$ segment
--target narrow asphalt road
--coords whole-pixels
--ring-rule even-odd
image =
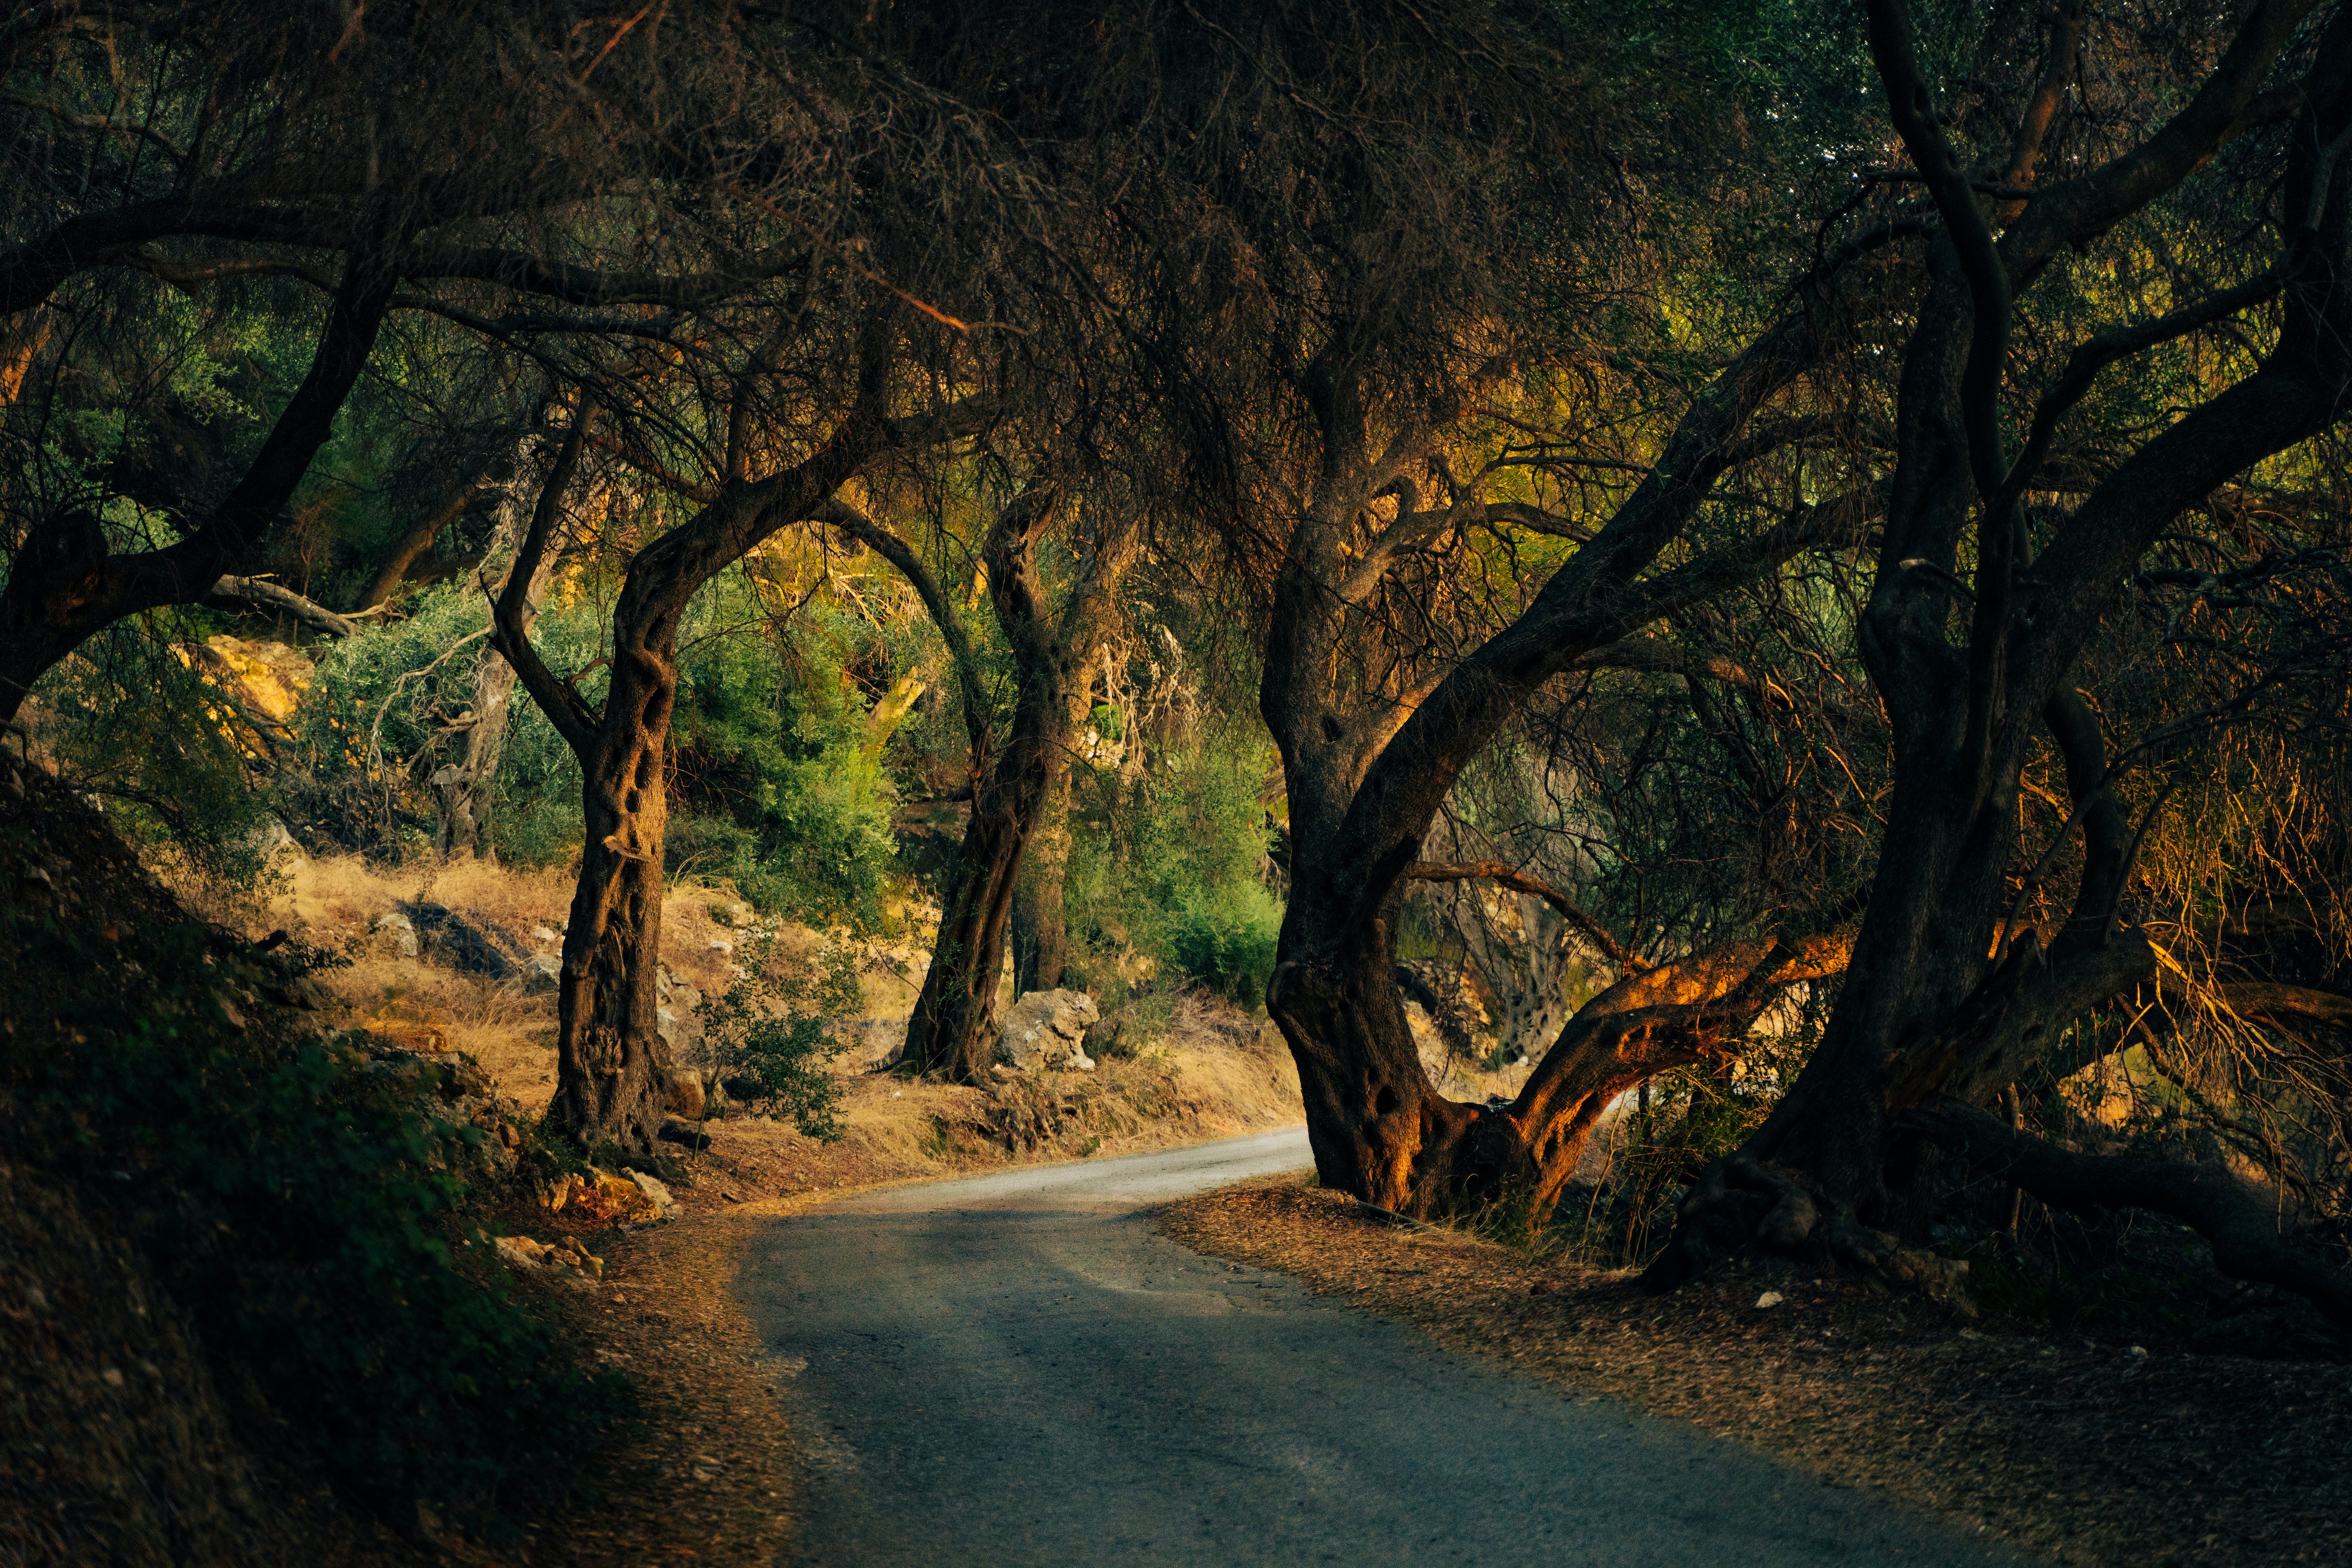
[[[1317,1299],[1289,1279],[1202,1258],[1153,1235],[1138,1206],[1307,1163],[1304,1132],[1296,1130],[1175,1151],[864,1194],[777,1223],[754,1251],[741,1285],[766,1342],[796,1373],[779,1387],[807,1458],[802,1527],[784,1561],[804,1564],[1052,1565],[1321,1563],[1636,1564],[2019,1563],[2021,1557],[1677,1426],[1561,1393],[1441,1350],[1405,1328]]]

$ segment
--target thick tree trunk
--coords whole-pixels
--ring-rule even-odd
[[[582,868],[565,935],[559,993],[559,1081],[551,1116],[583,1143],[608,1142],[628,1150],[649,1150],[659,1130],[667,1104],[667,1054],[657,1031],[655,965],[660,952],[667,805],[665,772],[667,729],[676,694],[676,665],[667,644],[676,619],[625,625],[616,616],[614,673],[593,758],[584,759],[585,837]]]
[[[1006,507],[992,527],[983,552],[992,600],[1012,649],[1016,689],[1014,712],[1004,743],[991,759],[976,754],[973,807],[944,906],[929,968],[910,1019],[902,1059],[960,1082],[984,1079],[994,1052],[993,1019],[1024,856],[1045,805],[1056,765],[1067,774],[1069,651],[1046,614],[1035,549],[1059,508],[1059,492],[1046,487],[1026,492]]]
[[[716,500],[632,557],[613,610],[610,684],[601,707],[593,707],[545,665],[524,630],[530,587],[542,568],[566,488],[579,463],[593,410],[580,409],[541,492],[527,535],[494,611],[499,649],[582,763],[585,833],[581,873],[564,942],[559,997],[558,1085],[550,1113],[556,1126],[583,1143],[648,1152],[663,1121],[667,1055],[656,1029],[655,974],[660,949],[669,728],[677,701],[677,631],[695,593],[781,528],[816,516],[835,489],[890,438],[880,408],[890,342],[876,319],[862,346],[858,398],[828,439],[803,461],[755,482],[743,476],[744,446],[730,438],[728,482]]]
[[[974,804],[944,906],[929,970],[911,1015],[902,1059],[959,1082],[983,1079],[995,1046],[992,1025],[1022,854],[1044,787],[1033,752],[1024,759],[1017,714],[1013,736],[985,783],[976,789]]]
[[[2200,109],[2142,150],[2129,182],[2102,169],[2032,203],[1999,240],[1932,113],[1906,14],[1893,0],[1871,0],[1871,37],[1895,120],[1945,224],[1928,246],[1929,291],[1906,351],[1895,423],[1898,450],[1885,540],[1858,641],[1894,730],[1895,784],[1885,838],[1852,966],[1820,1047],[1769,1119],[1696,1188],[1646,1282],[1670,1288],[1750,1241],[1876,1268],[1917,1216],[1906,1204],[1929,1152],[1923,1133],[1983,1147],[2000,1143],[1966,1102],[1987,1103],[2054,1048],[2070,1020],[2147,977],[2155,963],[2144,934],[2116,921],[2134,838],[2107,791],[2107,762],[2095,717],[2071,687],[2076,658],[2125,576],[2171,520],[2227,479],[2340,420],[2352,374],[2340,281],[2352,227],[2336,209],[2324,247],[2314,230],[2289,245],[2288,323],[2259,370],[2153,436],[2061,522],[2037,557],[2019,500],[2063,403],[2044,402],[2024,453],[2010,458],[2002,398],[2011,297],[2063,243],[2087,241],[2194,171],[2233,130],[2294,27],[2288,13],[2260,8],[2198,96]],[[2009,929],[2007,876],[2020,845],[2013,808],[2037,719],[2063,756],[2084,852],[2073,910],[2045,953],[2037,933]],[[2352,11],[2330,22],[2293,137],[2286,187],[2311,195],[2321,148],[2352,119]],[[2053,1192],[2099,1190],[2086,1165],[2041,1158]],[[2171,1209],[2201,1226],[2243,1207],[2200,1197]],[[2110,333],[2075,355],[2094,368],[2134,343]],[[1973,542],[1973,585],[1959,583],[1963,542]],[[1949,1110],[1905,1118],[1931,1100]]]
[[[1068,966],[1068,938],[1065,903],[1065,884],[1071,845],[1069,816],[1070,771],[1066,750],[1048,782],[1015,890],[1012,931],[1016,994],[1061,988]]]

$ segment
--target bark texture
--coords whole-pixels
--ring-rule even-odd
[[[530,585],[538,576],[586,437],[590,410],[577,413],[497,605],[497,646],[582,763],[585,834],[580,875],[564,942],[559,994],[559,1082],[551,1112],[556,1125],[583,1142],[647,1151],[659,1130],[666,1106],[667,1052],[656,1031],[654,965],[660,950],[669,731],[677,689],[677,633],[693,595],[732,563],[791,521],[816,518],[836,489],[892,438],[880,403],[887,354],[872,333],[862,351],[858,398],[826,439],[804,460],[756,480],[744,476],[740,443],[730,443],[730,479],[698,513],[638,552],[629,562],[613,613],[610,681],[604,703],[593,708],[541,661],[526,631]]]
[[[2097,721],[2071,682],[2079,653],[2126,574],[2179,513],[2244,469],[2326,429],[2352,407],[2352,301],[2343,285],[2352,223],[2344,167],[2323,155],[2352,119],[2352,13],[2338,12],[2320,41],[2290,144],[2285,210],[2313,214],[2279,258],[2285,330],[2256,371],[2158,433],[2095,485],[2034,555],[2021,504],[2058,416],[2089,386],[2078,367],[2192,330],[2251,298],[2240,290],[2087,346],[2039,407],[2021,454],[2006,450],[2001,399],[2013,289],[2025,287],[2063,246],[2086,244],[2184,179],[2252,121],[2257,96],[2309,6],[2258,5],[2186,108],[2156,134],[2105,166],[2037,192],[2000,233],[1935,119],[1906,15],[1893,0],[1871,0],[1872,42],[1897,126],[1943,220],[1927,245],[1927,295],[1906,353],[1899,395],[1896,462],[1874,584],[1859,626],[1861,651],[1892,723],[1895,775],[1877,872],[1846,979],[1819,1048],[1791,1090],[1740,1151],[1738,1164],[1809,1193],[1811,1220],[1759,1228],[1731,1183],[1722,1204],[1687,1203],[1674,1238],[1646,1276],[1655,1288],[1677,1284],[1748,1241],[1867,1254],[1841,1241],[1911,1221],[1906,1201],[1930,1135],[1989,1136],[1959,1111],[1908,1114],[1929,1103],[1987,1103],[2054,1047],[2071,1018],[2147,979],[2156,962],[2148,941],[2117,913],[2135,840],[2106,787],[2109,762]],[[2070,916],[2048,942],[2004,920],[2021,772],[2039,731],[2063,756],[2084,859]],[[2015,1173],[2063,1166],[2069,1180],[2089,1183],[2081,1166],[2029,1162],[2009,1142]],[[2020,129],[2020,166],[2032,167],[2032,115]],[[2074,33],[2062,16],[2051,46],[2062,55]],[[1973,544],[1973,584],[1960,582],[1964,542]]]

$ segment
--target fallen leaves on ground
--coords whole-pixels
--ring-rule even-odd
[[[590,1355],[628,1374],[641,1401],[642,1423],[614,1456],[603,1500],[537,1520],[526,1540],[502,1551],[468,1550],[452,1543],[446,1561],[562,1565],[565,1568],[638,1568],[651,1563],[769,1564],[777,1560],[791,1526],[793,1451],[773,1390],[775,1373],[734,1294],[734,1282],[751,1225],[709,1215],[602,1239],[606,1276],[597,1286],[554,1285]]]
[[[2352,1450],[2352,1367],[2164,1353],[2051,1334],[2038,1325],[1965,1317],[1922,1298],[1878,1294],[1852,1280],[1813,1278],[1780,1264],[1728,1269],[1660,1299],[1643,1294],[1628,1276],[1532,1263],[1515,1252],[1443,1228],[1402,1226],[1341,1194],[1303,1188],[1293,1181],[1211,1193],[1160,1210],[1163,1231],[1193,1250],[1294,1274],[1319,1291],[1416,1326],[1447,1347],[1507,1364],[1585,1397],[1606,1396],[1809,1468],[1836,1485],[1875,1489],[1890,1500],[2065,1563],[2352,1563],[2352,1489],[2345,1485],[2346,1455]],[[1768,1289],[1784,1300],[1759,1309]]]

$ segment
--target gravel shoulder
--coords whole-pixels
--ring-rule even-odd
[[[2166,1353],[2134,1356],[2129,1346],[2050,1336],[2029,1324],[1962,1316],[1943,1306],[1780,1270],[1724,1273],[1664,1298],[1648,1298],[1624,1276],[1534,1265],[1514,1252],[1443,1229],[1400,1226],[1346,1197],[1303,1187],[1295,1176],[1178,1200],[1156,1213],[1162,1233],[1197,1252],[1294,1275],[1318,1293],[1417,1328],[1443,1346],[1538,1377],[1577,1395],[1601,1395],[1806,1468],[1836,1487],[1857,1489],[2063,1563],[2352,1563],[2352,1490],[2343,1484],[2352,1445],[2352,1367]],[[1756,1305],[1767,1289],[1785,1297],[1769,1310]]]

